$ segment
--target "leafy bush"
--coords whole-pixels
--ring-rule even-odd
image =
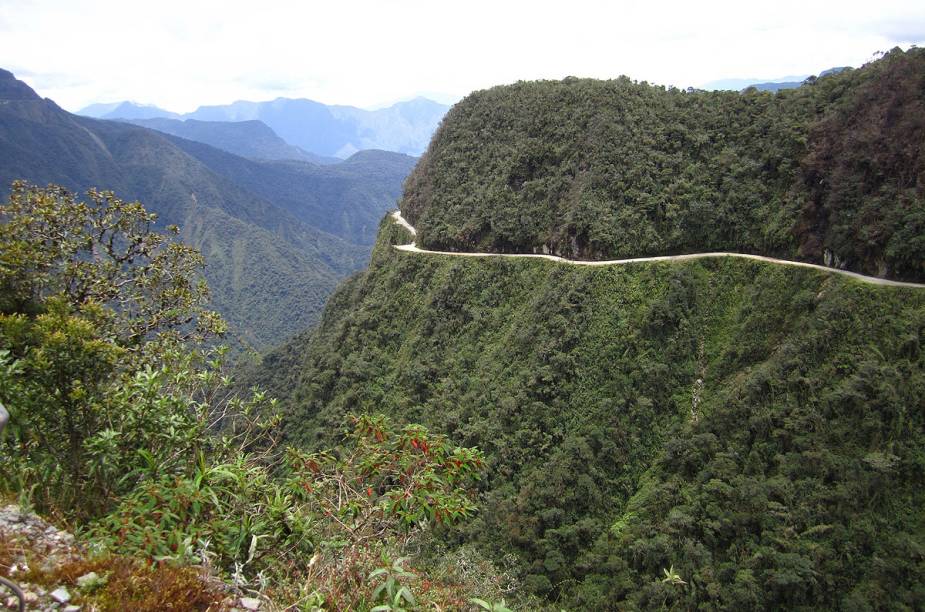
[[[398,557],[431,525],[448,527],[474,515],[471,487],[484,463],[479,450],[452,446],[446,438],[413,424],[398,429],[382,416],[357,416],[338,450],[316,453],[277,451],[275,402],[256,390],[241,394],[223,368],[225,349],[208,341],[223,330],[222,320],[202,307],[208,293],[199,276],[202,260],[196,252],[149,230],[154,218],[138,203],[128,204],[107,193],[90,192],[90,203],[77,202],[60,188],[40,189],[17,183],[9,204],[0,209],[0,285],[5,289],[0,316],[0,399],[11,411],[10,429],[1,441],[0,485],[4,493],[31,500],[40,511],[70,520],[97,549],[170,564],[198,564],[229,577],[238,587],[266,590],[272,581],[277,596],[315,607],[368,608],[384,595],[395,605],[416,601],[408,588],[377,587],[381,560]],[[199,606],[202,600],[191,597],[184,604]]]
[[[138,476],[134,468],[146,461],[148,470],[172,470],[192,450],[209,441],[200,435],[209,424],[207,406],[187,401],[195,392],[196,369],[206,367],[207,354],[189,348],[225,329],[220,319],[202,306],[209,294],[199,275],[203,261],[197,252],[150,230],[155,218],[138,203],[127,203],[106,192],[89,192],[89,202],[77,202],[70,193],[56,187],[41,189],[16,182],[9,202],[0,209],[0,288],[0,348],[5,356],[0,375],[0,399],[11,411],[10,433],[2,443],[11,459],[0,468],[0,483],[32,493],[39,508],[75,517],[99,516],[110,507],[113,499],[131,489]]]
[[[375,604],[383,591],[371,592],[371,579],[378,578],[382,560],[405,554],[427,525],[451,526],[473,515],[475,508],[469,487],[478,477],[485,460],[479,450],[452,446],[445,436],[431,434],[425,427],[410,425],[398,429],[382,414],[351,416],[352,427],[337,452],[308,453],[290,449],[288,487],[298,495],[300,512],[312,516],[318,547],[309,572],[311,582],[324,601],[339,609]],[[400,588],[387,591],[388,603],[398,605]]]

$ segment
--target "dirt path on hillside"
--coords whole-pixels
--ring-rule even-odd
[[[403,245],[393,245],[396,250],[413,253],[446,255],[464,257],[495,257],[543,259],[572,265],[595,266],[626,265],[636,263],[671,261],[683,261],[708,258],[731,257],[753,260],[782,265],[809,268],[850,277],[873,285],[904,287],[925,288],[925,284],[890,280],[824,266],[820,265],[756,255],[727,252],[713,252],[666,256],[660,256],[598,261],[573,260],[551,255],[478,252],[461,252],[426,250],[418,248],[415,243]],[[416,229],[404,219],[399,211],[394,211],[391,215],[396,223],[408,230],[412,235],[417,236]]]

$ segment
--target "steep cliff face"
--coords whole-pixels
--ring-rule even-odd
[[[368,270],[344,284],[329,301],[320,327],[270,354],[252,378],[283,398],[290,442],[311,446],[330,443],[344,414],[381,410],[400,420],[418,422],[485,451],[490,469],[481,486],[480,515],[463,536],[497,561],[513,556],[522,594],[538,595],[558,609],[744,608],[913,609],[924,604],[925,453],[925,289],[872,286],[829,272],[730,258],[586,267],[535,259],[478,258],[397,251],[391,246],[413,241],[407,230],[386,218]],[[418,246],[449,251],[542,252],[596,259],[724,250],[799,258],[897,278],[925,277],[922,132],[925,52],[912,49],[782,94],[679,92],[624,80],[523,83],[476,93],[454,107],[406,184],[401,210],[416,227]]]
[[[723,250],[793,257],[822,264],[826,254],[850,270],[912,280],[925,278],[925,155],[921,152],[925,136],[925,49],[896,50],[862,68],[833,74],[799,88],[780,92],[684,92],[621,79],[610,81],[571,79],[555,82],[524,82],[474,93],[452,108],[407,184],[402,209],[418,229],[424,246],[441,249],[551,252],[569,257],[597,259]]]
[[[383,222],[369,271],[344,284],[331,299],[319,329],[270,354],[254,378],[284,399],[290,442],[312,446],[335,439],[344,414],[381,410],[400,420],[420,422],[485,451],[491,465],[481,488],[480,515],[463,536],[497,559],[513,553],[523,590],[583,609],[676,606],[761,607],[880,605],[913,606],[923,598],[920,581],[924,497],[922,485],[925,400],[925,291],[874,287],[822,272],[732,260],[585,268],[542,261],[466,258],[397,252],[390,246],[412,238],[389,219]],[[665,582],[667,569],[684,582]]]

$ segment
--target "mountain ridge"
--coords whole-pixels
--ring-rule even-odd
[[[372,150],[360,152],[338,164],[318,165],[291,160],[256,161],[248,160],[195,141],[169,136],[171,142],[224,178],[269,201],[304,222],[363,247],[365,253],[375,240],[375,233],[381,216],[401,195],[401,183],[414,166],[416,159],[398,153]]]
[[[434,250],[470,250],[508,252],[546,252],[573,259],[613,259],[710,251],[733,251],[835,265],[865,274],[912,281],[925,279],[925,219],[921,214],[925,157],[919,144],[925,136],[925,120],[919,93],[925,81],[925,52],[896,50],[863,68],[820,78],[810,85],[773,94],[750,89],[742,93],[683,91],[634,82],[625,77],[609,81],[580,80],[524,82],[475,92],[451,109],[406,185],[400,209],[419,232],[421,246]],[[857,130],[858,117],[864,117],[869,129]]]
[[[416,156],[424,151],[434,130],[449,107],[423,97],[418,97],[373,110],[367,110],[347,105],[328,105],[305,98],[279,98],[273,100],[257,102],[241,100],[225,105],[205,105],[183,115],[126,102],[85,107],[77,114],[96,114],[108,119],[141,119],[164,118],[218,122],[262,121],[288,144],[301,148],[311,154],[344,159],[357,151],[367,149],[383,149]]]
[[[707,82],[700,89],[711,91],[721,90],[736,91],[743,91],[751,87],[761,91],[768,91],[773,92],[800,87],[810,78],[821,78],[847,70],[851,70],[851,66],[839,66],[820,71],[818,75],[790,75],[770,80],[749,78],[723,79]]]
[[[181,115],[152,105],[141,104],[130,100],[110,103],[94,103],[80,109],[74,114],[100,119],[125,119],[138,120],[158,118],[176,119]]]
[[[183,120],[166,118],[130,119],[117,118],[120,120],[175,136],[203,143],[239,156],[259,160],[274,160],[293,159],[321,165],[341,162],[338,158],[324,157],[310,153],[287,143],[262,121],[252,120],[236,122],[202,121],[194,119]]]

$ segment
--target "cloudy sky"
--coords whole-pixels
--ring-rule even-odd
[[[202,104],[222,104],[238,99],[262,100],[280,97],[308,97],[322,102],[374,107],[420,94],[450,102],[473,90],[522,79],[561,78],[569,75],[605,78],[626,74],[635,79],[687,88],[730,77],[766,79],[814,73],[831,66],[864,64],[878,51],[925,44],[925,1],[880,0],[829,2],[801,0],[662,2],[657,1],[547,0],[400,0],[302,1],[95,0],[0,0],[0,66],[13,71],[41,94],[74,111],[90,103],[129,99],[183,112]]]

